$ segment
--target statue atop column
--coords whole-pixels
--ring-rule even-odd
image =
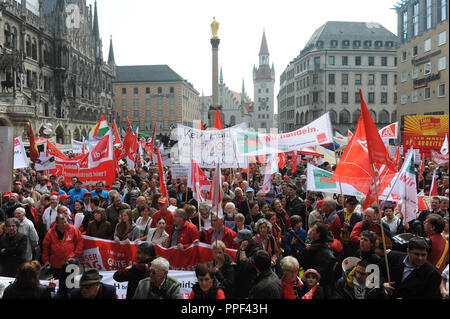
[[[216,20],[215,21],[215,17],[213,17],[213,20],[211,24],[212,36],[213,39],[217,39],[218,37],[218,31],[220,23]]]

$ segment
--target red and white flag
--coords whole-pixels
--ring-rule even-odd
[[[112,132],[110,129],[107,134],[98,142],[94,149],[90,152],[88,156],[89,164],[89,168],[94,168],[98,166],[102,163],[108,161],[113,161],[113,139]]]
[[[115,121],[113,121],[112,127],[113,125],[114,139],[114,144],[115,146],[121,144],[121,140],[120,135],[117,128]]]
[[[379,131],[379,133],[382,139],[397,139],[398,137],[398,122],[395,122],[385,127]]]
[[[352,133],[350,129],[348,131],[348,135],[349,143],[352,138],[354,134]]]
[[[161,156],[159,146],[158,148],[157,146],[156,151],[158,162],[158,167],[160,186],[160,193],[164,195],[166,197],[168,197],[167,186],[166,188],[166,183],[163,166],[162,162],[162,158]]]
[[[418,211],[421,212],[425,210],[429,210],[429,207],[425,197],[424,191],[422,191],[417,195],[418,205]]]
[[[424,163],[424,156],[422,156],[421,161],[419,172],[418,180],[419,182],[424,179],[423,174],[425,166]]]
[[[437,179],[438,177],[435,170],[433,174],[431,187],[430,188],[430,192],[429,196],[439,196],[437,186]]]
[[[266,193],[266,194],[270,192],[272,183],[272,175],[278,172],[278,170],[279,156],[275,155],[272,155],[270,159],[266,165],[264,176],[264,181],[261,189]]]
[[[203,171],[199,166],[195,160],[191,160],[191,164],[188,175],[189,176],[188,181],[188,185],[193,191],[193,195],[199,204],[200,203],[206,201],[206,197],[203,193],[210,191],[211,187],[211,183],[206,175]]]
[[[332,177],[333,181],[351,185],[366,196],[364,203],[365,208],[369,207],[373,202],[377,200],[375,189],[374,180],[376,181],[378,194],[382,194],[385,189],[395,177],[396,171],[394,165],[380,136],[362,95],[361,89],[360,91],[361,105],[361,115],[354,135],[341,158]]]

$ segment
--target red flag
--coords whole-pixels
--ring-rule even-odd
[[[200,203],[205,201],[206,198],[203,192],[205,190],[210,190],[211,186],[211,182],[208,179],[206,175],[196,162],[195,160],[191,160],[190,177],[188,183],[188,187],[190,187],[193,191],[194,198]]]
[[[157,159],[158,157],[158,166],[160,185],[160,193],[164,195],[166,197],[168,197],[168,191],[167,193],[166,183],[165,179],[163,166],[162,162],[162,158],[160,153],[159,146],[156,149]]]
[[[200,130],[205,130],[204,127],[202,119],[201,121],[198,128]]]
[[[36,144],[34,132],[31,124],[29,124],[29,131],[30,149],[30,158],[31,162],[35,163],[38,158],[39,160],[39,152]]]
[[[68,160],[68,158],[54,146],[51,142],[47,140],[47,154],[50,154],[51,156],[55,156],[55,157],[63,159]]]
[[[156,122],[154,125],[152,137],[151,143],[148,149],[147,150],[149,154],[150,163],[151,161],[153,164],[153,154],[155,138],[156,130]]]
[[[397,170],[398,170],[401,160],[400,151],[400,147],[398,147],[394,156],[394,165]]]
[[[291,173],[295,173],[297,169],[298,163],[298,156],[297,151],[295,151],[292,157],[292,161],[293,163],[291,171]]]
[[[376,181],[378,194],[382,194],[385,189],[395,176],[396,171],[384,144],[380,136],[362,96],[362,92],[360,90],[361,104],[361,115],[356,130],[341,159],[332,177],[332,181],[350,184],[362,193],[366,195],[365,207],[370,206],[376,199],[374,180]]]
[[[130,130],[131,130],[131,125],[129,120],[127,116],[126,121],[127,128],[125,129]]]
[[[115,139],[114,144],[118,144],[121,143],[120,135],[119,135],[116,124],[115,125],[115,121],[113,121],[113,130]]]
[[[218,130],[222,130],[224,129],[222,123],[221,117],[220,114],[219,109],[216,109],[216,113],[215,120],[214,128]]]
[[[421,191],[417,196],[418,204],[418,208],[419,212],[426,210],[429,210],[429,207],[426,201],[424,191]]]
[[[422,156],[421,161],[421,163],[419,173],[418,180],[419,182],[424,179],[423,174],[425,166],[424,163],[424,156]]]
[[[430,188],[430,192],[429,196],[439,196],[437,186],[437,179],[438,177],[435,170],[433,174],[431,187]]]

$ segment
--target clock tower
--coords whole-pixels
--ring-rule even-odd
[[[269,133],[271,128],[277,127],[274,118],[274,96],[275,74],[274,64],[270,68],[270,54],[268,48],[265,32],[264,30],[259,55],[259,67],[254,66],[253,72],[254,86],[254,104],[255,102],[253,117],[254,117],[253,121],[255,125],[254,129],[265,128]]]

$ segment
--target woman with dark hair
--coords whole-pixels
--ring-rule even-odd
[[[197,279],[197,283],[193,287],[188,299],[225,299],[225,295],[223,290],[219,287],[219,283],[215,278],[214,268],[210,263],[206,263],[197,265],[195,272]]]
[[[81,200],[76,200],[74,203],[74,211],[71,217],[74,222],[74,226],[78,228],[82,233],[86,231],[89,223],[90,219],[87,212],[85,210],[85,206],[83,201]]]
[[[169,235],[165,230],[166,226],[166,222],[164,218],[162,218],[162,217],[158,219],[156,224],[156,228],[150,228],[147,236],[146,241],[153,244],[154,245],[158,245],[164,247],[168,247],[169,243],[168,241],[169,239]]]
[[[41,269],[41,264],[37,261],[30,261],[32,262],[27,262],[19,266],[16,275],[16,280],[9,286],[5,290],[2,299],[14,300],[21,299],[51,299],[51,295],[50,290],[53,288],[45,287],[40,285],[39,276]],[[54,286],[54,282],[51,282],[52,287]]]
[[[246,225],[250,225],[253,229],[254,231],[255,227],[255,223],[259,220],[265,217],[264,216],[260,211],[259,209],[259,205],[257,201],[251,201],[247,204],[249,204],[249,210],[250,214],[246,216],[245,223]]]
[[[132,216],[132,211],[129,209],[123,209],[119,211],[119,221],[116,227],[114,234],[114,241],[117,243],[124,241],[128,242],[135,241],[139,238],[139,230],[136,225],[133,221]]]
[[[286,211],[282,206],[281,200],[277,198],[272,201],[271,205],[271,209],[276,215],[276,222],[279,227],[280,227],[282,235],[283,234],[284,235],[289,228],[291,228],[290,220],[289,216]]]
[[[106,210],[102,208],[98,208],[93,211],[94,216],[93,220],[88,223],[86,235],[88,236],[105,239],[112,239],[112,229],[111,222],[107,221]]]
[[[360,243],[359,248],[355,254],[355,257],[368,261],[371,264],[377,264],[381,261],[381,257],[374,252],[377,246],[377,235],[373,232],[368,230],[364,230],[360,235]]]
[[[150,207],[146,205],[144,205],[138,207],[139,216],[136,221],[136,226],[139,230],[139,241],[145,241],[147,237],[148,232],[150,228],[150,225],[152,221],[152,217],[150,215]]]

